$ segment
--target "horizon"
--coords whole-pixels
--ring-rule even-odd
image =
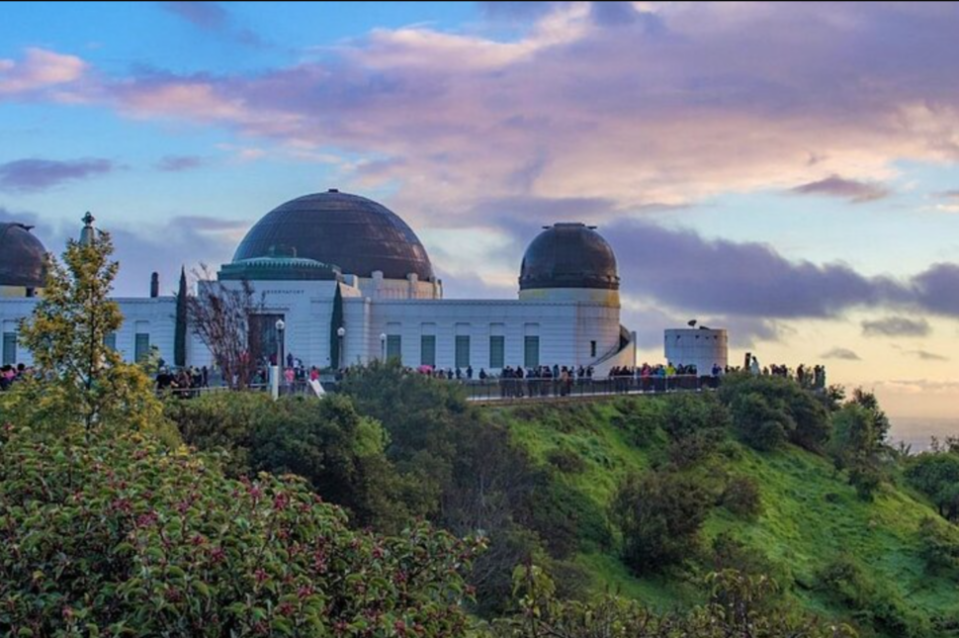
[[[959,61],[959,4],[803,4],[507,3],[238,4],[163,2],[159,3],[9,3],[0,34],[0,219],[28,223],[50,251],[59,255],[65,237],[75,237],[87,209],[114,238],[121,267],[117,296],[147,296],[150,272],[160,271],[162,291],[173,290],[181,266],[228,263],[238,242],[258,219],[288,199],[334,187],[380,201],[404,219],[422,240],[450,298],[515,296],[522,252],[544,223],[579,221],[596,226],[617,252],[625,323],[640,334],[639,361],[662,361],[662,329],[683,326],[691,319],[730,330],[732,366],[754,351],[763,364],[826,364],[829,382],[874,390],[892,419],[956,420],[959,395],[959,169],[959,96],[954,81]]]

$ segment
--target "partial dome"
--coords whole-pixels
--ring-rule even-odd
[[[45,256],[47,252],[42,242],[29,232],[32,226],[17,223],[0,223],[0,285],[33,288],[43,288],[45,281]]]
[[[592,228],[580,223],[558,223],[540,233],[528,247],[523,259],[519,281],[521,290],[552,288],[562,288],[619,290],[619,282],[615,254],[607,241]]]
[[[360,196],[331,191],[302,196],[282,204],[263,217],[248,233],[236,250],[233,262],[284,253],[338,267],[343,273],[369,278],[374,271],[381,271],[387,279],[405,279],[409,273],[416,274],[421,281],[433,281],[433,270],[425,249],[413,231],[399,216],[380,204]]]

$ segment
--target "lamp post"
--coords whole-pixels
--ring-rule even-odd
[[[277,363],[274,367],[273,372],[273,377],[272,390],[274,400],[278,399],[281,371],[283,370],[284,338],[285,323],[282,319],[278,319],[275,325],[277,333]]]
[[[386,346],[387,336],[385,333],[381,333],[379,339],[380,337],[381,349],[381,359],[384,363],[386,360]]]
[[[339,343],[338,354],[337,369],[343,368],[343,364],[346,360],[344,348],[344,341],[346,330],[344,327],[340,326],[337,330],[337,335]]]

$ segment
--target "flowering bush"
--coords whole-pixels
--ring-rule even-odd
[[[70,433],[53,438],[8,425],[0,431],[0,635],[23,636],[461,636],[468,627],[460,602],[468,593],[462,581],[478,543],[456,539],[420,524],[393,538],[351,531],[340,508],[320,502],[300,478],[261,475],[254,481],[228,479],[204,457],[184,450],[169,452],[150,437],[138,434]]]

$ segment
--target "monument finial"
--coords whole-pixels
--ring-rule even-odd
[[[82,219],[84,226],[81,231],[79,243],[82,245],[87,246],[92,245],[95,239],[93,223],[96,220],[88,210]]]

